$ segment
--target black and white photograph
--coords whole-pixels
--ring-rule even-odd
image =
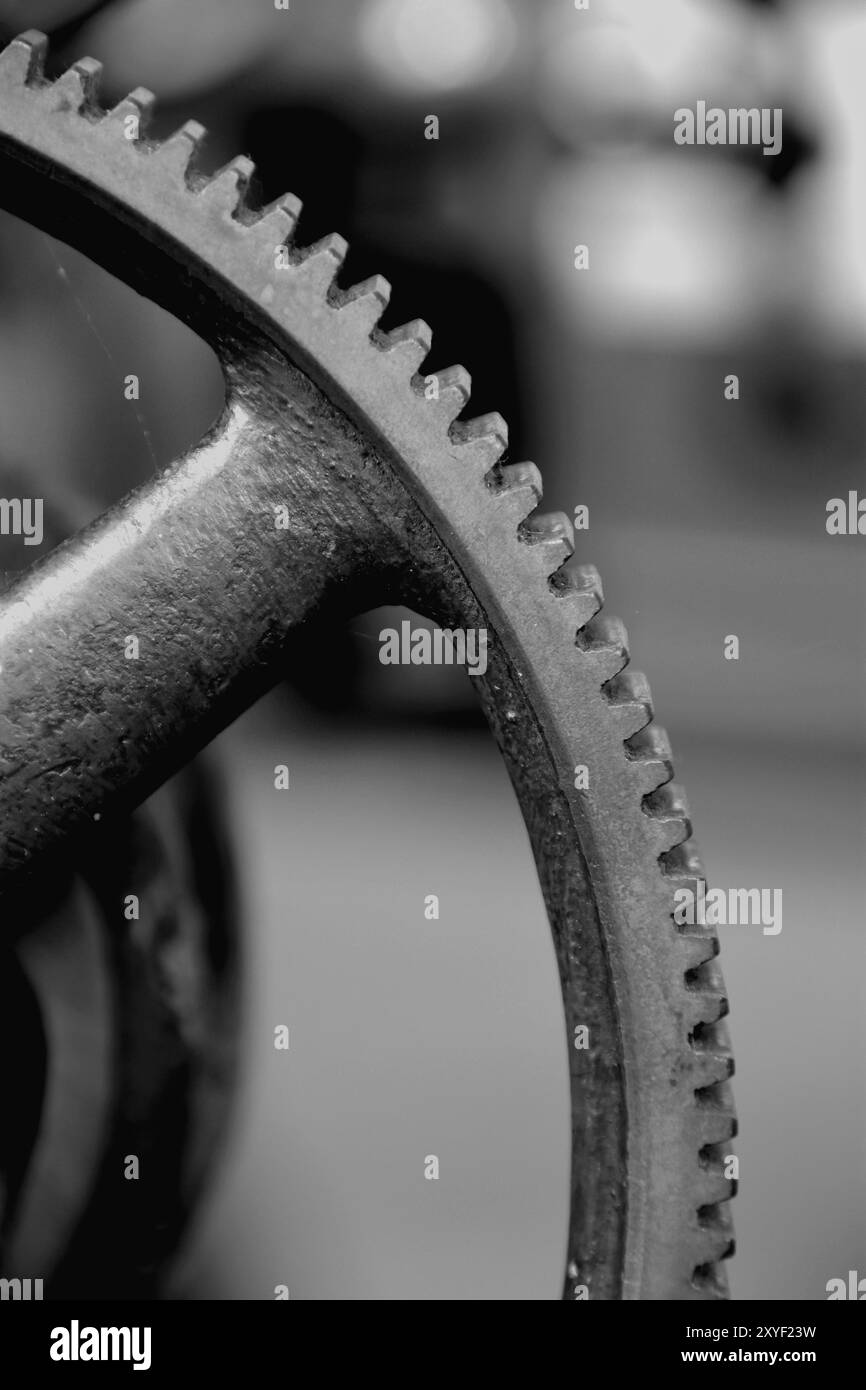
[[[21,1375],[175,1375],[184,1364],[211,1376],[307,1327],[303,1314],[252,1303],[568,1301],[579,1338],[660,1372],[689,1363],[809,1363],[828,1375],[851,1330],[847,1314],[797,1305],[866,1301],[866,5],[855,0],[0,0],[0,1343]],[[184,1361],[177,1345],[207,1327],[213,1361]],[[600,1303],[654,1305],[611,1315]]]

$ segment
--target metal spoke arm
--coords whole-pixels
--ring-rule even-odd
[[[31,569],[0,598],[0,875],[23,865],[62,836],[100,818],[119,793],[127,806],[142,799],[276,678],[274,663],[288,631],[316,612],[329,588],[345,570],[345,553],[326,546],[293,495],[292,469],[278,459],[260,419],[235,399],[212,435],[200,446]]]

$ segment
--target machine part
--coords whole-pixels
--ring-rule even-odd
[[[94,856],[107,823],[143,798],[279,677],[284,638],[296,627],[392,603],[407,603],[446,627],[488,629],[488,670],[475,682],[519,799],[537,862],[558,958],[569,1047],[572,1120],[571,1210],[563,1297],[612,1300],[719,1298],[727,1291],[720,1263],[732,1250],[725,1157],[736,1128],[728,1083],[733,1067],[723,1016],[728,1012],[713,930],[675,925],[673,892],[703,879],[683,793],[674,782],[668,740],[654,724],[647,681],[627,668],[626,634],[618,620],[600,616],[602,587],[593,567],[574,563],[569,519],[538,512],[542,484],[534,464],[506,463],[507,428],[498,414],[464,421],[471,380],[460,366],[438,373],[439,398],[427,400],[419,373],[432,343],[420,320],[385,334],[378,326],[390,293],[380,276],[345,290],[335,280],[347,246],[338,235],[301,248],[294,239],[299,203],[289,195],[256,212],[246,202],[254,165],[239,157],[208,179],[195,168],[204,130],[192,121],[160,145],[145,138],[153,96],[140,88],[107,113],[96,106],[99,63],[83,59],[52,83],[42,77],[45,39],[29,32],[0,55],[0,197],[6,208],[65,241],[180,318],[213,347],[223,366],[228,394],[224,416],[203,443],[28,571],[0,601],[0,875],[4,892],[18,891],[70,835]],[[124,661],[124,637],[138,634],[142,659]],[[580,1025],[589,1029],[587,1049],[570,1045]],[[588,768],[587,788],[575,790],[577,765]],[[283,507],[289,529],[275,529],[275,509]]]
[[[210,760],[199,757],[130,817],[113,821],[92,864],[70,843],[70,863],[52,873],[52,903],[38,894],[27,931],[4,955],[2,980],[7,1064],[2,1075],[4,1142],[0,1147],[2,1276],[38,1270],[49,1298],[130,1299],[156,1297],[227,1127],[233,1091],[239,969],[233,892]],[[125,895],[133,884],[142,904],[141,919],[124,914]],[[141,1181],[123,1180],[131,1157],[138,1165]]]
[[[47,1298],[141,1299],[157,1296],[224,1135],[231,1112],[242,965],[228,834],[222,816],[218,763],[208,752],[193,761],[130,816],[113,820],[91,860],[71,839],[40,891],[8,898],[18,919],[20,939],[2,949],[0,1018],[8,1063],[0,1074],[0,1113],[15,1119],[3,1127],[0,1142],[0,1276],[14,1278],[38,1270]],[[47,499],[44,539],[49,550],[68,536],[75,498]],[[27,479],[3,469],[0,482],[5,497],[28,493]],[[20,568],[21,545],[7,553],[2,538],[0,558]],[[139,1166],[141,1181],[124,1181],[132,1156]],[[0,578],[0,591],[15,577],[8,570]],[[133,907],[126,895],[134,888],[138,900]]]

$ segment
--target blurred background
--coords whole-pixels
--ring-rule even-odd
[[[430,372],[461,361],[473,374],[472,414],[501,409],[511,425],[511,457],[540,464],[549,508],[590,507],[578,551],[604,575],[607,608],[627,621],[634,665],[650,674],[659,720],[669,729],[713,886],[782,888],[785,926],[776,938],[742,926],[720,929],[738,1068],[740,1187],[732,1294],[737,1299],[824,1299],[827,1279],[866,1269],[866,1101],[862,1044],[866,809],[866,540],[826,535],[826,501],[866,487],[866,11],[859,1],[595,0],[586,12],[567,0],[295,0],[282,12],[268,0],[130,0],[96,4],[0,0],[2,38],[34,25],[52,34],[56,69],[87,52],[105,62],[104,105],[142,84],[159,93],[156,136],[194,116],[209,126],[208,168],[244,151],[256,159],[264,201],[290,188],[304,200],[300,242],[339,229],[352,243],[344,284],[381,271],[395,287],[385,326],[423,315],[435,330]],[[249,949],[242,1082],[231,1141],[174,1279],[174,1297],[271,1299],[278,1283],[300,1299],[557,1298],[567,1221],[568,1135],[566,1060],[554,957],[522,821],[467,682],[449,671],[380,667],[375,614],[291,657],[288,682],[218,739]],[[0,467],[5,495],[44,496],[55,536],[76,528],[198,439],[219,411],[223,383],[211,352],[184,328],[59,244],[6,216],[0,222]],[[775,160],[752,148],[678,148],[672,141],[674,109],[706,104],[784,108],[784,150]],[[17,538],[2,539],[9,571],[34,558]],[[290,765],[290,794],[273,792],[275,763]],[[423,920],[425,894],[440,895],[440,921]],[[290,1052],[274,1051],[273,1028],[290,1026]],[[423,1180],[425,1155],[440,1157],[440,1182]],[[123,378],[140,376],[140,401],[124,400]],[[723,659],[728,634],[740,637],[740,661]],[[576,245],[589,247],[590,271],[574,270]],[[739,376],[740,399],[725,400],[725,377]],[[428,116],[439,117],[439,140],[424,139]]]

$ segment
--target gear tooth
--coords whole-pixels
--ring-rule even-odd
[[[486,484],[496,501],[496,516],[513,529],[521,539],[526,539],[526,527],[541,501],[543,493],[543,481],[540,471],[533,462],[526,462],[494,466],[485,477]]]
[[[713,1104],[705,1103],[695,1106],[692,1117],[692,1140],[700,1150],[718,1144],[729,1144],[735,1139],[737,1132],[737,1121],[732,1101]]]
[[[536,551],[546,575],[551,576],[572,556],[574,548],[574,534],[571,520],[564,512],[539,513],[535,512],[519,527],[519,534],[522,541]]]
[[[737,1181],[724,1175],[725,1157],[720,1148],[713,1152],[713,1157],[707,1156],[699,1165],[695,1194],[698,1200],[699,1218],[701,1208],[711,1206],[730,1201],[737,1193]]]
[[[246,156],[237,156],[217,171],[201,188],[200,195],[206,205],[225,217],[231,217],[237,219],[239,214],[245,211],[247,194],[255,175],[255,163]]]
[[[579,607],[578,626],[581,628],[602,609],[604,601],[602,581],[598,571],[594,565],[577,563],[570,559],[549,579],[549,588],[562,601],[569,600],[572,604],[577,603]]]
[[[473,468],[477,468],[484,476],[500,461],[508,446],[508,425],[499,413],[490,413],[465,422],[460,421],[450,427],[449,436],[458,451],[455,456],[463,466],[468,464]]]
[[[704,1090],[728,1081],[734,1074],[735,1066],[731,1052],[719,1051],[698,1051],[694,1054],[692,1074],[696,1089]]]
[[[207,129],[196,120],[189,120],[154,149],[153,156],[159,163],[159,167],[171,175],[185,181],[196,172],[196,164],[207,135]]]
[[[472,379],[469,373],[462,365],[456,365],[434,374],[437,387],[435,394],[427,399],[431,410],[436,411],[449,427],[453,425],[457,418],[466,406],[471,396]]]
[[[376,326],[388,306],[392,292],[390,283],[382,275],[376,275],[334,295],[334,302],[340,313],[350,316],[358,331],[370,338]]]
[[[79,111],[83,109],[96,110],[97,100],[103,65],[96,59],[86,57],[77,61],[54,81],[46,90],[54,109]]]
[[[693,1075],[696,1090],[702,1090],[727,1081],[733,1076],[735,1068],[734,1060],[729,1043],[718,1041],[696,1048],[694,1052],[694,1066]],[[727,1039],[727,1031],[724,1024],[717,1024],[721,1038]]]
[[[627,669],[615,677],[603,687],[603,692],[611,704],[613,714],[622,733],[623,741],[650,724],[653,717],[652,697],[647,677],[641,672]]]
[[[686,1010],[688,1015],[687,1022],[694,1027],[706,1022],[711,1022],[727,1016],[729,1006],[727,998],[722,994],[708,990],[695,989],[687,991]],[[715,959],[699,967],[700,971],[715,966]]]
[[[644,794],[651,792],[671,780],[674,774],[672,755],[669,741],[665,730],[652,722],[626,741],[627,754],[634,764]]]
[[[671,781],[643,798],[642,810],[651,819],[659,853],[667,853],[690,838],[692,829],[687,799],[681,784]]]
[[[717,1145],[704,1146],[698,1156],[698,1208],[728,1201],[736,1193],[738,1184],[736,1179],[724,1177],[724,1169],[730,1156],[730,1142]]]
[[[629,752],[637,759],[643,759],[650,761],[672,762],[672,751],[668,735],[665,729],[657,723],[653,723],[637,733],[629,741]]]
[[[293,237],[303,208],[302,200],[288,191],[260,210],[256,217],[253,227],[262,239],[273,243],[274,249],[282,245],[288,244]]]
[[[418,373],[432,346],[432,330],[424,320],[415,319],[394,329],[387,333],[376,332],[373,336],[377,345],[406,378],[411,379]]]
[[[559,544],[566,540],[569,547],[569,555],[573,553],[574,543],[573,523],[566,513],[559,511],[545,513],[535,513],[528,518],[521,530],[521,537],[531,545]]]
[[[703,1208],[699,1209],[698,1217],[700,1223],[714,1226],[718,1229],[727,1231],[728,1239],[732,1241],[734,1232],[731,1207],[727,1199],[720,1202],[709,1203]],[[721,1259],[729,1258],[733,1252],[731,1248],[717,1258]]]
[[[653,843],[658,854],[667,854],[688,839],[692,832],[692,823],[688,818],[674,817],[650,816],[649,821],[649,828]]]
[[[339,234],[331,233],[303,250],[297,263],[297,270],[312,281],[317,290],[325,297],[331,290],[340,268],[348,253],[348,242]]]
[[[724,982],[717,959],[719,946],[717,936],[712,928],[690,928],[683,936],[687,942],[702,940],[711,949],[706,960],[685,973],[686,992],[685,997],[685,1006],[689,1016],[689,1024],[692,1031],[703,1025],[715,1023],[727,1015],[729,1007]]]
[[[645,697],[636,692],[632,697],[612,700],[611,714],[624,742],[651,722],[653,715],[653,707],[648,688]],[[614,682],[609,682],[603,688],[603,692],[608,699]],[[642,795],[655,788],[645,788],[641,779]]]
[[[693,1278],[704,1271],[707,1265],[729,1258],[733,1255],[735,1245],[733,1223],[728,1203],[712,1204],[700,1209],[698,1216],[698,1230],[695,1245],[698,1261],[702,1255],[704,1259],[696,1263]]]
[[[699,880],[706,880],[701,857],[694,838],[689,839],[673,848],[663,856],[663,872],[670,878],[683,881],[685,885],[694,887]]]
[[[730,1203],[738,1192],[738,1181],[724,1176],[724,1165],[705,1168],[700,1172],[694,1189],[696,1198],[700,1199],[699,1220],[702,1209]],[[729,1257],[730,1251],[722,1259]]]
[[[694,977],[687,981],[689,987],[697,990],[714,992],[723,998],[725,992],[723,978],[717,964],[714,960],[695,972]]]
[[[45,34],[35,28],[24,32],[11,41],[0,53],[0,75],[23,84],[34,83],[43,77],[45,60],[48,52],[49,43]]]
[[[487,484],[494,496],[500,500],[500,506],[506,505],[511,508],[510,515],[515,528],[519,530],[521,525],[540,503],[543,492],[543,482],[540,472],[534,463],[524,462],[501,466],[492,470],[487,477]]]
[[[722,1144],[736,1136],[737,1129],[736,1116],[729,1083],[723,1082],[696,1092],[695,1103],[692,1113],[693,1143],[700,1152],[708,1146]]]
[[[719,1021],[704,1023],[694,1030],[694,1046],[701,1050],[723,1052],[727,1053],[731,1051],[731,1042],[727,1023]]]
[[[579,632],[598,614],[603,605],[603,590],[601,578],[595,566],[587,564],[576,564],[570,559],[548,579],[549,586],[558,601],[568,604],[567,614],[574,623],[575,642]]]
[[[678,939],[683,956],[684,974],[695,971],[700,967],[715,959],[719,952],[719,940],[713,929],[696,926],[688,928],[679,928]],[[708,1016],[695,1011],[693,1003],[689,1002],[690,1016],[689,1020],[692,1025],[713,1021],[712,1013]]]
[[[647,708],[652,719],[652,698],[649,683],[645,674],[630,668],[611,680],[605,688],[605,693],[613,705],[639,704]]]
[[[287,193],[257,212],[246,212],[243,219],[247,236],[253,240],[252,254],[259,256],[278,274],[281,270],[289,269],[297,258],[294,252],[295,232],[302,209],[302,201],[293,194]],[[276,288],[269,277],[260,296],[263,302],[270,303],[275,296]]]
[[[580,650],[598,657],[602,672],[601,685],[620,672],[628,663],[628,636],[624,624],[617,618],[602,614],[593,618],[577,633],[576,644]]]
[[[647,814],[660,819],[687,819],[690,813],[684,788],[679,783],[672,781],[643,798],[643,807]]]
[[[729,1292],[727,1279],[724,1269],[717,1264],[706,1263],[695,1267],[690,1284],[691,1296],[704,1301],[711,1300],[723,1301],[729,1299]]]
[[[156,98],[148,88],[137,87],[117,104],[106,114],[105,121],[108,129],[119,126],[122,134],[125,129],[125,123],[129,117],[135,117],[137,124],[137,139],[141,139],[146,133],[151,123],[156,104]]]

